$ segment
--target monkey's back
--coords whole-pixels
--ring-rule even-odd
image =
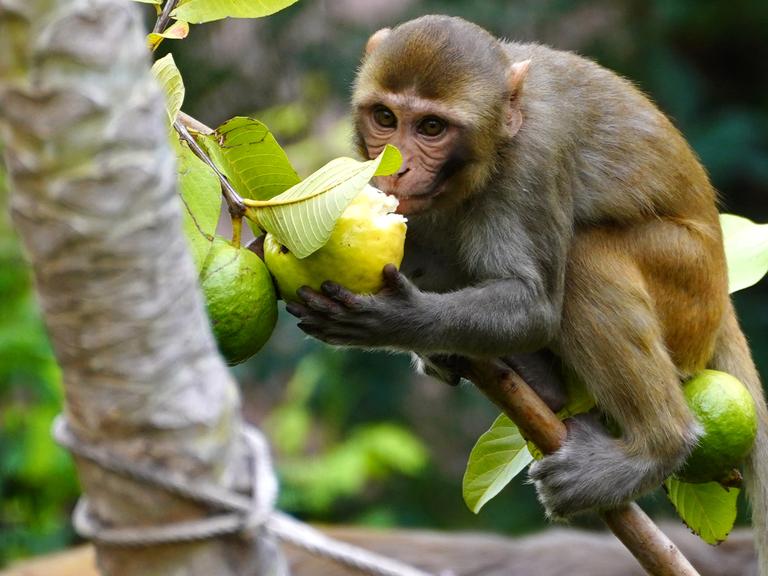
[[[705,221],[716,222],[716,195],[697,157],[680,133],[663,113],[631,82],[587,59],[572,53],[555,50],[542,45],[507,43],[506,48],[512,62],[531,58],[530,71],[523,91],[522,106],[524,118],[517,149],[532,149],[556,167],[562,183],[571,189],[575,221],[588,223],[625,218],[629,220],[665,217],[685,218],[690,214],[707,214]],[[513,159],[512,164],[519,167],[519,159]]]
[[[554,168],[559,196],[570,203],[575,235],[573,246],[588,246],[587,251],[571,249],[567,279],[587,266],[598,246],[616,254],[619,261],[632,262],[651,299],[663,331],[665,344],[681,374],[704,368],[711,357],[727,298],[727,279],[715,193],[702,166],[681,134],[651,100],[627,80],[593,62],[570,53],[556,51],[543,46],[510,44],[507,48],[513,61],[532,58],[522,102],[524,119],[518,142],[520,150],[537,150],[538,156]],[[527,166],[532,175],[543,170],[528,159],[512,158],[511,166]],[[613,273],[633,277],[634,272],[615,261]],[[586,254],[586,263],[574,254]]]

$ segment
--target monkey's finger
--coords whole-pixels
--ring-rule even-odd
[[[297,295],[303,300],[307,307],[313,311],[323,314],[332,315],[342,313],[344,308],[326,296],[317,292],[308,286],[303,286],[297,291]]]
[[[361,308],[362,304],[362,298],[358,295],[350,291],[338,284],[330,281],[325,281],[321,286],[321,290],[329,297],[345,306],[346,308],[355,310]]]
[[[393,264],[388,264],[384,266],[382,274],[384,281],[386,287],[396,292],[400,293],[407,292],[410,288],[410,283],[404,275],[400,273],[397,267]]]
[[[325,323],[320,323],[310,319],[306,319],[298,324],[298,327],[308,335],[330,344],[339,345],[366,345],[367,334],[359,330],[339,327]]]
[[[309,309],[305,306],[299,303],[293,302],[287,302],[286,305],[286,311],[292,315],[298,318],[303,318],[309,314]]]

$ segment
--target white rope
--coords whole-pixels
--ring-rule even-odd
[[[313,554],[331,559],[367,573],[384,576],[430,576],[430,574],[390,558],[376,554],[359,547],[333,539],[303,522],[297,520],[290,516],[278,511],[274,511],[266,526],[267,530],[281,540],[295,545],[304,549]]]
[[[226,534],[241,533],[251,534],[264,529],[281,540],[375,576],[434,576],[421,570],[350,544],[332,539],[314,528],[274,509],[278,491],[278,484],[272,465],[267,442],[262,433],[253,427],[243,427],[243,436],[250,449],[253,462],[252,494],[250,498],[209,482],[192,481],[156,467],[120,460],[105,450],[82,443],[72,434],[63,415],[58,415],[53,424],[53,437],[62,445],[75,454],[86,459],[111,472],[159,487],[169,492],[205,505],[217,510],[216,515],[198,519],[157,526],[114,528],[101,524],[93,513],[86,497],[81,498],[73,514],[73,525],[78,534],[93,541],[115,546],[130,547],[208,539]]]

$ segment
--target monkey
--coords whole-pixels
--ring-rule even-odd
[[[631,82],[587,59],[541,45],[501,41],[479,26],[455,17],[425,16],[371,35],[353,86],[352,109],[357,146],[362,158],[373,158],[389,143],[400,149],[404,162],[396,174],[374,178],[374,184],[399,200],[398,212],[408,217],[405,253],[400,269],[388,264],[383,270],[384,288],[374,295],[358,295],[335,283],[325,282],[319,292],[302,286],[299,301],[286,307],[306,333],[334,345],[415,352],[435,374],[452,381],[451,357],[502,358],[542,364],[541,353],[551,356],[550,364],[574,374],[588,387],[600,411],[616,422],[621,435],[607,433],[592,416],[571,418],[563,447],[530,466],[529,474],[547,514],[554,520],[621,505],[653,489],[682,465],[703,431],[684,400],[681,381],[709,367],[733,374],[748,387],[758,407],[758,440],[745,465],[762,575],[768,576],[766,510],[768,503],[768,414],[760,380],[728,295],[726,266],[715,191],[693,150],[668,118]]]

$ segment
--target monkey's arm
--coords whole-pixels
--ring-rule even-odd
[[[298,290],[303,303],[289,303],[286,310],[300,319],[299,327],[310,335],[332,344],[368,347],[381,347],[413,351],[423,354],[437,353],[492,357],[513,353],[537,350],[550,342],[556,334],[560,316],[561,296],[548,294],[542,283],[526,281],[515,277],[486,281],[474,286],[447,293],[422,292],[392,265],[387,265],[383,271],[385,287],[375,295],[357,295],[332,282],[325,282],[320,293],[306,287]]]

